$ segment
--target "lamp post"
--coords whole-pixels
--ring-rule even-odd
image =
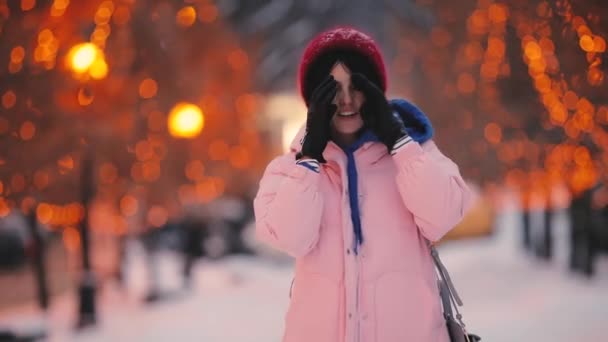
[[[192,139],[199,135],[204,126],[204,116],[200,108],[194,104],[186,103],[178,103],[173,108],[169,114],[167,124],[170,134],[174,137],[180,139]],[[201,227],[191,216],[180,225],[186,237],[184,247],[183,245],[184,261],[182,272],[184,279],[184,285],[187,289],[191,285],[192,277],[192,268],[197,257],[201,243],[203,229],[206,229],[204,223]]]
[[[89,209],[91,200],[94,196],[93,163],[90,152],[87,148],[83,157],[81,168],[81,199],[84,210],[84,214],[79,226],[79,230],[81,241],[82,269],[79,290],[79,314],[77,326],[80,328],[95,324],[96,320],[96,307],[95,303],[96,285],[96,281],[94,272],[91,267],[90,247]]]
[[[79,299],[77,328],[83,328],[96,323],[96,278],[91,265],[89,211],[91,202],[95,195],[95,185],[92,146],[85,146],[83,151],[80,180],[80,197],[84,210],[83,216],[79,226],[79,230],[81,245],[82,271],[79,288]],[[89,42],[76,45],[69,50],[66,59],[66,65],[73,73],[74,78],[83,83],[91,79],[100,80],[107,75],[108,69],[102,50],[94,44]],[[84,134],[90,136],[85,126]],[[90,102],[84,103],[80,105],[89,105]]]

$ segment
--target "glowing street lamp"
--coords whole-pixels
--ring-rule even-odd
[[[178,103],[171,111],[168,117],[168,125],[170,134],[175,137],[182,138],[193,138],[200,134],[204,126],[204,117],[200,108],[194,104],[188,103]]]
[[[99,50],[94,44],[90,43],[82,43],[72,47],[68,55],[68,61],[70,66],[73,70],[77,72],[82,73],[86,72],[93,64],[97,58]]]
[[[98,80],[103,78],[107,75],[108,67],[104,57],[103,51],[93,43],[88,42],[78,44],[72,47],[68,53],[66,60],[66,65],[76,73],[79,74],[89,73],[90,76]]]

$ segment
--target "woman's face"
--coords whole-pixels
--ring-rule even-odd
[[[353,134],[357,132],[363,127],[364,123],[360,113],[360,109],[365,99],[363,93],[354,89],[351,82],[350,72],[343,63],[338,62],[331,70],[331,74],[338,83],[338,90],[334,102],[337,106],[337,111],[332,120],[332,125],[336,133],[343,134]]]

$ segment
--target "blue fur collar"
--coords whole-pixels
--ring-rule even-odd
[[[414,140],[421,144],[432,138],[434,131],[430,121],[424,112],[412,103],[404,99],[394,99],[389,101],[389,103],[394,110],[398,113],[404,124],[408,133],[412,138]]]
[[[395,112],[403,122],[409,135],[415,141],[421,144],[431,139],[434,131],[430,121],[424,112],[412,103],[404,99],[394,99],[389,101],[389,103]],[[380,140],[369,130],[366,130],[351,146],[342,146],[343,150],[348,151],[355,151],[365,143],[371,141],[376,142]]]

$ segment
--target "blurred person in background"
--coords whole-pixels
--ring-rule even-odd
[[[443,316],[435,272],[428,244],[437,241],[461,220],[471,203],[471,195],[455,164],[440,152],[432,139],[433,130],[429,120],[421,110],[406,100],[386,100],[387,77],[381,52],[371,37],[353,28],[339,27],[316,35],[305,50],[299,68],[299,87],[308,109],[306,124],[293,141],[290,152],[273,160],[264,172],[254,204],[257,238],[296,258],[295,276],[290,293],[291,298],[285,321],[284,342],[395,342],[412,341],[441,342],[449,340]]]

